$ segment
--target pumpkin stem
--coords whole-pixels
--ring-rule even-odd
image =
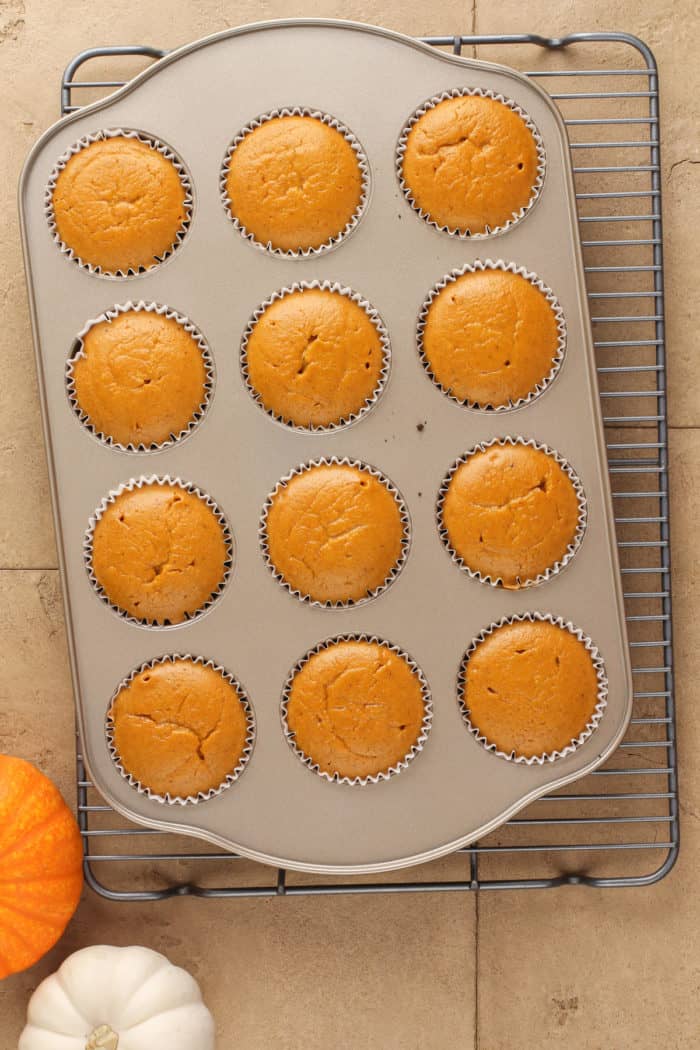
[[[118,1050],[119,1036],[108,1024],[102,1024],[95,1028],[89,1036],[85,1046],[85,1050]]]

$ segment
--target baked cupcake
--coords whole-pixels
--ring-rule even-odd
[[[123,614],[156,627],[182,623],[204,609],[222,589],[231,568],[231,542],[225,520],[214,504],[195,490],[167,479],[152,479],[124,488],[104,501],[88,539],[90,575],[100,595]]]
[[[583,531],[585,507],[582,491],[572,472],[547,449],[521,439],[496,440],[468,454],[455,465],[443,486],[438,509],[441,533],[449,551],[462,567],[486,582],[497,583],[508,589],[517,589],[546,578],[565,564],[577,549]]]
[[[443,392],[463,404],[478,409],[499,409],[517,406],[542,392],[555,373],[562,359],[565,330],[562,312],[553,296],[534,276],[514,269],[478,264],[452,276],[429,297],[419,325],[419,351],[426,370]]]
[[[362,638],[339,638],[318,647],[294,673],[285,691],[283,718],[293,748],[312,769],[332,779],[385,778],[405,765],[422,746],[430,723],[430,709],[427,699],[427,689],[418,669],[400,652],[386,643]]]
[[[250,754],[253,730],[252,715],[249,704],[231,676],[211,663],[180,656],[164,658],[144,665],[122,685],[114,697],[108,715],[108,740],[115,760],[133,784],[150,794],[185,799],[214,793],[238,776]]]
[[[599,722],[605,701],[605,684],[600,658],[579,632],[547,619],[519,618],[504,622],[482,636],[465,656],[461,673],[461,703],[471,728],[484,743],[504,755],[524,759],[546,759],[580,743]]]
[[[231,217],[247,237],[269,249],[290,254],[303,253],[331,246],[358,219],[365,197],[365,175],[359,147],[348,131],[327,117],[300,110],[261,118],[249,126],[237,137],[227,155],[223,176],[225,202]]]
[[[68,366],[69,396],[79,418],[101,439],[124,448],[146,449],[160,446],[183,436],[201,416],[206,406],[213,373],[210,357],[202,339],[186,321],[158,308],[127,307],[110,311],[85,331]]]
[[[406,510],[396,489],[373,469],[356,463],[323,460],[304,466],[280,482],[267,503],[262,528],[263,549],[269,566],[278,579],[300,599],[328,605],[353,604],[374,596],[386,587],[398,573],[406,556],[408,544],[408,527]]]
[[[189,218],[190,206],[184,176],[163,148],[137,137],[116,134],[89,141],[70,156],[53,181],[50,210],[58,239],[78,261],[104,273],[124,275],[149,269],[161,262],[173,249],[183,235]]]
[[[452,93],[436,102],[429,101],[409,123],[400,143],[400,179],[410,203],[423,217],[443,230],[462,235],[483,235],[504,229],[522,215],[534,200],[538,191],[542,159],[532,123],[513,105],[489,93]]]
[[[292,426],[308,428],[331,428],[353,420],[379,395],[386,373],[388,350],[388,337],[376,314],[370,315],[371,306],[338,285],[324,286],[295,285],[292,289],[276,296],[256,314],[244,343],[242,361],[245,378],[258,403],[278,420]]]

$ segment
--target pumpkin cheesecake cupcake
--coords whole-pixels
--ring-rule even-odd
[[[401,185],[410,204],[427,221],[442,231],[463,236],[482,236],[502,231],[522,217],[535,201],[542,181],[544,166],[544,148],[532,121],[515,103],[482,89],[454,89],[428,101],[410,118],[400,137],[397,162]]]
[[[240,686],[230,674],[210,661],[183,656],[168,656],[142,665],[117,690],[108,712],[107,729],[108,742],[113,758],[132,784],[147,794],[173,801],[193,801],[211,796],[235,780],[246,764],[252,749],[254,726],[252,709]]]
[[[576,627],[542,614],[527,614],[500,621],[479,637],[465,654],[460,673],[460,704],[469,728],[488,749],[515,760],[542,763],[569,753],[587,739],[600,720],[606,703],[607,687],[603,664],[596,648]]]
[[[232,541],[226,520],[216,504],[194,487],[166,478],[146,478],[123,487],[103,501],[87,534],[86,549],[89,573],[99,595],[122,615],[152,626],[169,626],[185,622],[209,606],[222,590],[230,574],[232,561]]]
[[[84,330],[79,337],[77,348],[67,365],[68,396],[78,417],[92,433],[110,445],[129,450],[154,450],[185,436],[201,418],[206,408],[213,380],[213,363],[203,338],[185,318],[155,304],[125,305],[108,311]]]
[[[226,155],[222,177],[224,203],[234,223],[246,237],[258,245],[280,254],[295,255],[309,254],[331,247],[356,224],[365,205],[368,187],[368,166],[358,142],[351,133],[333,118],[315,111],[298,108],[281,110],[262,116],[244,128],[234,140]]]
[[[168,149],[155,141],[136,133],[104,131],[80,140],[60,162],[49,186],[48,217],[60,245],[77,261],[98,273],[123,276],[151,269],[172,252],[184,235],[191,215],[191,195],[189,182],[182,165]]]
[[[408,513],[398,490],[379,472],[365,465],[347,460],[330,459],[310,462],[281,480],[266,503],[261,528],[261,543],[267,564],[280,583],[301,600],[332,606],[351,605],[376,596],[388,586],[398,574],[408,553],[409,539]]]
[[[285,689],[282,708],[284,729],[294,750],[309,768],[331,781],[359,784],[385,779],[404,768],[422,747],[431,725],[432,709],[426,682],[419,668],[399,649],[375,638],[344,636],[319,644],[292,670]]]
[[[242,370],[248,387],[258,403],[274,418],[290,426],[312,429],[331,429],[354,421],[376,401],[386,380],[389,360],[388,334],[376,311],[356,294],[336,284],[296,284],[276,294],[256,312],[244,336],[242,348]]]
[[[443,541],[455,561],[479,580],[513,590],[546,580],[568,563],[580,544],[586,521],[585,499],[580,483],[567,463],[555,453],[530,439],[498,439],[477,447],[454,464],[441,488],[438,504],[438,524]]]
[[[479,262],[452,273],[430,293],[421,313],[418,329],[419,354],[428,374],[445,394],[469,408],[502,410],[523,405],[541,393],[556,375],[564,354],[566,328],[562,311],[552,292],[535,275],[511,264]]]

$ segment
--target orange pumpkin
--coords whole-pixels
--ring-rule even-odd
[[[75,819],[54,784],[31,764],[18,758],[0,754],[0,979],[31,966],[57,942],[77,907],[83,883],[81,838]]]

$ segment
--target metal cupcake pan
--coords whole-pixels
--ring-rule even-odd
[[[40,139],[28,158],[19,188],[22,226],[78,719],[90,776],[109,803],[137,823],[192,834],[257,860],[294,869],[334,874],[379,872],[430,860],[483,836],[538,796],[590,772],[616,749],[631,715],[631,679],[607,467],[568,147],[563,121],[544,91],[507,68],[448,55],[393,32],[360,25],[307,19],[254,25],[220,34],[175,51],[111,97],[59,122]],[[586,497],[587,521],[582,543],[562,573],[518,592],[484,585],[454,565],[435,526],[439,487],[453,462],[474,446],[507,436],[534,439],[574,464]],[[391,373],[377,404],[352,426],[315,434],[278,425],[254,402],[241,374],[240,351],[243,334],[258,305],[298,281],[337,282],[342,288],[359,289],[381,316],[391,339]],[[394,483],[406,502],[411,524],[411,550],[399,576],[372,601],[332,610],[293,600],[266,567],[257,536],[262,508],[279,481],[306,462],[333,457],[371,464]],[[127,299],[163,304],[200,323],[214,361],[216,385],[206,413],[188,439],[156,452],[125,454],[97,440],[77,422],[66,393],[65,364],[85,323]],[[91,517],[108,493],[155,473],[180,479],[215,499],[236,540],[232,579],[205,615],[162,632],[132,624],[99,598],[85,568],[83,539]],[[279,719],[288,673],[309,651],[338,635],[378,636],[411,656],[428,683],[433,712],[431,733],[414,760],[386,782],[357,786],[312,776],[289,745]],[[245,773],[226,791],[188,806],[170,807],[135,790],[119,772],[108,750],[104,719],[116,687],[143,663],[174,652],[186,652],[227,668],[245,687],[256,716],[256,743]],[[555,294],[567,324],[567,346],[554,383],[517,411],[477,411],[447,399],[426,374],[416,347],[419,314],[429,292],[455,270],[488,258],[527,269]],[[222,160],[234,139],[258,114],[299,107],[332,115],[363,144],[372,192],[351,235],[332,251],[293,259],[258,250],[239,234],[222,204],[219,182]],[[536,612],[574,624],[601,654],[608,683],[607,705],[596,729],[570,753],[541,765],[504,761],[486,750],[465,727],[458,700],[460,662],[474,640],[498,620]],[[400,135],[411,115],[429,99],[467,87],[509,98],[530,117],[543,143],[547,166],[535,206],[490,244],[437,231],[412,210],[399,185],[395,164]],[[116,126],[140,130],[170,145],[191,179],[193,208],[187,236],[163,265],[124,280],[124,293],[73,262],[55,245],[45,212],[45,193],[58,159],[79,139]]]

